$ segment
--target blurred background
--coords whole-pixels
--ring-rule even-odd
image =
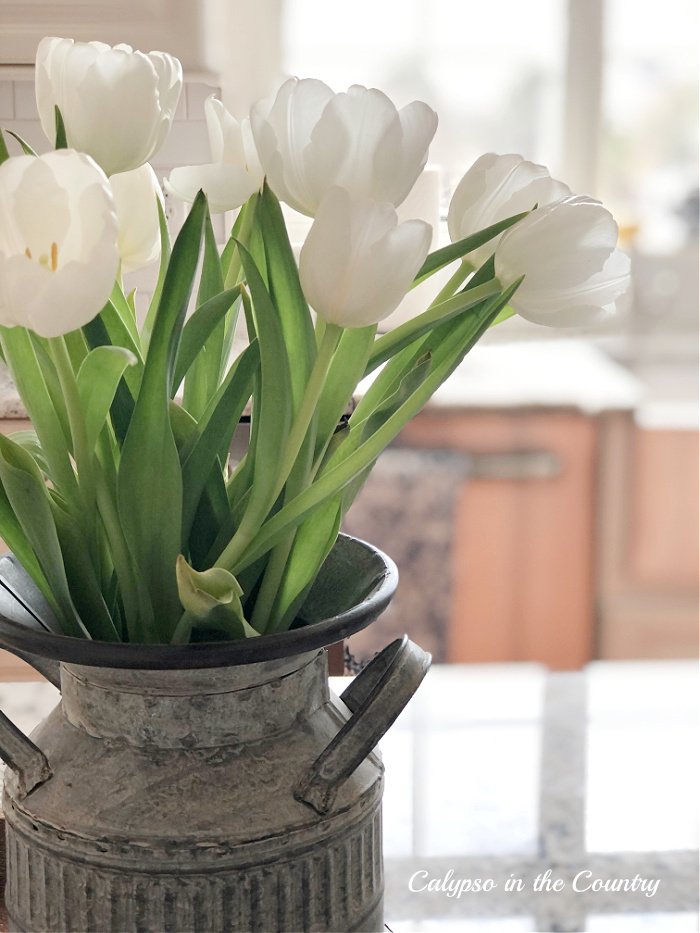
[[[395,558],[403,579],[395,603],[373,630],[354,637],[349,649],[362,660],[403,630],[444,662],[540,661],[554,669],[576,669],[592,659],[692,658],[697,654],[698,478],[697,356],[698,255],[697,10],[693,0],[665,0],[663,7],[634,0],[494,0],[486,5],[448,0],[357,0],[351,5],[309,0],[75,2],[46,4],[0,0],[0,120],[42,150],[47,147],[35,115],[32,64],[38,40],[47,33],[166,49],[183,59],[187,84],[172,133],[153,164],[161,177],[176,165],[209,160],[202,102],[214,91],[240,116],[258,96],[273,92],[286,74],[319,77],[339,91],[354,83],[380,87],[400,106],[417,97],[428,102],[441,116],[428,172],[402,210],[405,216],[422,216],[435,224],[435,244],[445,238],[444,221],[451,191],[467,167],[484,151],[515,152],[546,165],[576,191],[602,199],[619,220],[622,244],[633,257],[634,287],[629,306],[606,331],[579,333],[552,331],[515,319],[494,329],[382,459],[347,519],[347,531],[370,539]],[[8,402],[2,430],[14,430],[22,413]],[[293,239],[302,240],[308,221],[289,213]],[[418,312],[419,293],[389,321]],[[174,226],[183,218],[180,204],[167,206]],[[144,274],[135,282],[146,296],[152,280]],[[220,217],[217,231],[223,242],[230,218]]]
[[[46,34],[168,50],[184,61],[186,85],[172,130],[153,165],[161,178],[175,166],[209,161],[203,104],[215,92],[239,117],[290,74],[322,78],[338,91],[355,82],[383,89],[399,106],[420,97],[441,116],[429,168],[401,211],[433,222],[436,245],[447,238],[444,223],[451,191],[470,164],[484,152],[516,153],[545,164],[576,191],[603,199],[620,223],[622,244],[633,257],[634,288],[628,305],[608,329],[585,333],[544,329],[514,318],[494,329],[384,455],[348,516],[346,530],[370,540],[395,558],[402,575],[398,595],[384,617],[349,642],[350,653],[360,663],[403,631],[448,666],[435,666],[414,701],[381,743],[386,769],[384,839],[388,921],[395,933],[572,930],[606,933],[697,931],[697,665],[669,660],[697,657],[698,587],[698,271],[697,9],[695,0],[488,0],[354,0],[353,4],[320,0],[0,0],[0,122],[43,150],[48,148],[36,118],[32,65],[38,41]],[[579,864],[605,876],[663,878],[657,898],[543,896],[537,903],[517,902],[507,892],[487,902],[410,895],[405,884],[417,866],[441,877],[447,865],[460,877],[505,876]],[[3,683],[32,678],[33,670],[0,651],[0,707],[28,731],[57,700],[49,683]],[[0,372],[0,431],[21,427],[23,414],[14,390]],[[386,326],[417,312],[432,295],[417,289]],[[300,244],[309,222],[288,212],[291,239]],[[142,273],[131,282],[147,300],[154,276]],[[182,204],[166,202],[175,229],[185,216]],[[223,243],[233,218],[219,215],[216,232]]]

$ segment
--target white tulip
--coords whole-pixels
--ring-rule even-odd
[[[163,195],[157,178],[150,164],[146,163],[142,166],[129,172],[113,174],[109,180],[113,194],[119,230],[118,242],[122,271],[126,273],[139,269],[152,263],[159,258],[161,245],[159,218],[157,202],[163,203]]]
[[[274,101],[261,101],[251,111],[251,123],[261,161],[271,187],[278,197],[300,212],[313,217],[326,191],[335,186],[346,188],[351,194],[398,205],[406,198],[427,161],[428,148],[437,128],[437,116],[427,104],[415,101],[399,111],[380,90],[353,85],[346,93],[336,94],[320,80],[291,78],[282,85]]]
[[[111,47],[101,42],[75,42],[70,39],[47,37],[39,43],[36,59],[36,100],[42,127],[51,143],[55,137],[55,106],[59,106],[65,126],[68,145],[92,156],[108,175],[133,169],[148,161],[162,145],[170,128],[182,87],[182,68],[178,60],[162,52],[141,53],[124,44]]]
[[[239,122],[227,111],[222,102],[210,96],[205,103],[205,114],[213,162],[207,164],[175,168],[165,182],[168,192],[187,202],[192,202],[200,188],[207,195],[211,212],[221,212],[238,208],[250,198],[253,193],[262,187],[263,175],[248,117]]]
[[[566,184],[552,179],[546,167],[527,161],[515,154],[503,155],[489,153],[480,157],[463,176],[453,194],[448,211],[448,227],[450,238],[454,242],[476,233],[500,221],[533,208],[536,204],[541,207],[570,196],[571,192]],[[495,250],[500,237],[496,237],[468,255],[469,261],[475,266],[481,265]]]
[[[525,318],[535,323],[556,326],[585,326],[602,321],[614,312],[616,303],[628,290],[630,281],[630,261],[628,256],[616,248],[618,229],[613,217],[599,202],[582,196],[572,197],[536,210],[506,232],[499,243],[495,256],[495,274],[505,287],[524,274],[524,280],[510,300],[512,307]]]
[[[44,338],[58,336],[83,326],[98,314],[110,295],[118,267],[117,222],[111,190],[103,172],[88,155],[65,149],[37,157],[19,156],[7,159],[0,167],[0,325],[28,327]]]
[[[305,296],[317,313],[327,322],[344,327],[363,327],[377,322],[388,316],[397,306],[408,290],[430,247],[432,232],[430,225],[420,220],[410,220],[399,224],[396,212],[392,205],[365,198],[352,197],[344,188],[331,188],[322,201],[300,254],[300,279]]]

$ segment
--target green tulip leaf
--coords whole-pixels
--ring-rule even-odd
[[[279,202],[266,182],[263,189],[258,210],[267,263],[270,296],[279,313],[280,323],[289,358],[295,362],[290,371],[291,389],[295,413],[298,409],[316,356],[316,345],[313,326],[309,308],[301,288],[297,267]]]
[[[141,618],[127,621],[130,627],[129,634],[133,640],[169,640],[181,613],[174,567],[180,548],[182,521],[182,475],[179,455],[170,420],[170,390],[176,352],[198,263],[206,201],[200,191],[174,245],[155,319],[139,393],[123,445],[118,476],[118,509],[125,535],[140,576],[149,594],[150,607],[142,606]]]
[[[197,430],[185,449],[181,452],[183,484],[183,540],[187,540],[194,515],[209,476],[223,450],[228,451],[234,431],[252,391],[254,376],[259,366],[259,345],[254,341],[243,352],[231,367],[220,389],[212,399],[197,426]]]
[[[72,601],[80,618],[88,620],[86,625],[92,638],[112,642],[121,640],[103,595],[83,536],[75,521],[57,504],[53,503],[52,511],[62,552],[65,569]]]
[[[12,130],[6,129],[5,131],[17,141],[21,148],[24,154],[36,157],[37,155],[36,151],[18,134]]]
[[[259,340],[260,354],[260,379],[254,395],[253,417],[255,433],[250,446],[255,452],[254,476],[245,516],[252,525],[263,520],[274,503],[272,499],[276,483],[276,467],[280,452],[290,429],[292,413],[290,362],[279,313],[268,292],[252,257],[246,248],[239,244],[241,259],[252,298],[250,313]]]
[[[141,344],[141,339],[138,328],[134,307],[129,299],[124,293],[120,284],[116,281],[110,297],[111,304],[125,330],[128,334],[128,339],[121,342],[133,350],[131,351],[141,356],[142,351]]]
[[[146,314],[141,336],[144,348],[144,353],[148,346],[158,308],[160,302],[171,254],[171,247],[169,230],[164,208],[160,198],[156,196],[156,204],[158,213],[160,242],[160,257],[159,270],[155,288]]]
[[[78,616],[70,594],[61,548],[52,512],[50,497],[42,474],[30,453],[0,433],[0,479],[8,502],[50,588],[48,592],[43,591],[67,635],[90,637],[88,632]],[[41,588],[42,576],[34,579]],[[35,563],[31,562],[26,569],[30,572]]]
[[[314,460],[322,456],[342,416],[346,411],[354,390],[365,372],[369,355],[373,346],[376,325],[363,328],[351,328],[344,331],[333,359],[318,407],[317,424],[317,439]]]
[[[72,452],[72,438],[64,393],[52,358],[48,348],[48,341],[29,330],[28,335],[35,355],[43,376],[46,388],[52,404],[55,418],[61,428],[65,446],[67,450]],[[50,477],[54,479],[52,475],[48,473]]]
[[[432,354],[428,351],[420,356],[412,367],[402,378],[397,388],[386,398],[362,421],[358,425],[352,424],[350,431],[358,431],[362,441],[367,439],[379,429],[418,389],[429,375],[432,362]]]
[[[193,364],[197,368],[199,361],[198,354],[203,353],[212,358],[222,351],[223,332],[218,336],[214,333],[225,326],[227,314],[240,294],[240,285],[221,292],[200,305],[185,323],[178,352],[171,392],[173,396]],[[212,379],[207,385],[207,402],[218,387],[218,383]],[[197,418],[199,413],[190,409],[185,396],[184,407]],[[220,361],[217,357],[217,381],[219,377]],[[198,368],[194,376],[196,381],[202,370]],[[209,343],[211,336],[217,336],[214,344]]]
[[[483,245],[528,215],[531,211],[525,211],[494,224],[474,234],[436,250],[429,254],[423,265],[414,278],[413,287],[419,284],[440,269]]]
[[[209,332],[205,340],[199,344],[191,363],[187,368],[183,396],[183,406],[198,419],[218,387],[223,363],[222,354],[226,331],[226,323],[222,316],[231,308],[233,301],[224,301],[223,313],[218,316],[215,325]],[[224,290],[224,280],[221,263],[209,212],[207,211],[204,224],[204,250],[197,302],[199,308],[210,300],[220,298]],[[174,389],[178,385],[176,376]]]
[[[219,630],[233,639],[257,636],[259,633],[249,625],[245,618],[240,598],[243,592],[236,578],[223,568],[213,568],[200,572],[193,569],[182,555],[178,555],[176,570],[179,597],[185,611],[179,622],[172,639],[173,643],[186,643],[189,639],[193,627],[205,627]]]
[[[46,381],[56,374],[48,357],[40,364],[30,333],[26,329],[18,327],[8,328],[0,327],[0,341],[6,361],[13,375],[17,389],[41,444],[46,460],[50,467],[50,479],[70,501],[78,501],[78,490],[76,478],[70,461],[67,440],[60,414],[63,408],[59,396],[52,397]]]
[[[273,547],[293,528],[298,526],[310,512],[336,494],[363,472],[428,400],[436,389],[448,378],[467,353],[489,327],[491,322],[508,302],[520,283],[520,279],[501,294],[483,303],[482,307],[455,324],[452,320],[419,342],[419,351],[431,350],[432,354],[431,372],[418,388],[385,423],[382,427],[340,461],[323,468],[313,485],[284,506],[264,524],[244,555],[232,562],[231,571],[237,574]],[[430,340],[431,346],[423,345]]]
[[[42,570],[32,545],[24,531],[15,511],[8,498],[0,472],[0,534],[6,546],[15,556],[53,608],[57,609],[57,605],[52,593],[51,588]]]
[[[66,131],[62,115],[59,108],[56,104],[54,108],[55,116],[55,149],[58,150],[67,148],[67,144]]]
[[[135,397],[138,393],[143,366],[142,360],[137,355],[135,366],[127,367],[117,386],[110,411],[111,418],[115,433],[120,443],[123,443],[127,433],[135,405]],[[82,329],[88,346],[93,350],[100,347],[120,346],[118,341],[112,341],[106,321],[110,323],[111,328],[115,326],[116,312],[110,302],[102,313]]]
[[[461,315],[478,305],[485,299],[497,294],[501,291],[501,285],[495,278],[475,287],[472,280],[466,288],[450,298],[431,306],[427,310],[382,336],[375,342],[368,360],[364,375],[368,374],[394,355],[437,326]]]
[[[137,364],[136,356],[128,350],[117,346],[101,346],[90,351],[80,367],[77,377],[78,389],[85,417],[86,443],[89,449],[93,450],[102,429],[111,409],[117,389],[126,368]]]
[[[10,439],[27,451],[28,451],[41,471],[48,477],[50,469],[45,458],[37,435],[35,431],[31,429],[27,429],[13,432],[9,435]],[[10,550],[15,551],[11,547]]]
[[[302,524],[297,531],[278,590],[273,609],[272,617],[264,632],[269,633],[288,629],[302,605],[319,570],[336,542],[343,515],[342,502],[339,497],[332,499],[313,513],[312,517]]]
[[[199,568],[208,566],[212,563],[205,559],[215,539],[218,529],[228,524],[231,516],[222,466],[209,471],[195,514],[187,541],[183,541],[182,548],[188,550],[191,562]],[[181,464],[196,443],[199,436],[199,425],[191,415],[177,403],[170,402],[170,420]]]

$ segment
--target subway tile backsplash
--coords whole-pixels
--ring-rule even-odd
[[[14,110],[13,87],[14,82],[0,79],[0,120],[5,121],[14,117]]]
[[[212,94],[220,95],[220,89],[200,82],[186,81],[170,135],[152,163],[159,177],[164,177],[175,165],[192,164],[208,161],[210,157],[204,113],[204,101]],[[29,68],[25,77],[17,77],[17,68],[4,68],[0,65],[0,125],[19,134],[38,151],[46,151],[48,144],[41,128],[36,110],[33,78]],[[11,152],[14,144],[10,141]]]

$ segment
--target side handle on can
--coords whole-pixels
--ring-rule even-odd
[[[0,758],[17,774],[19,797],[25,797],[33,790],[52,776],[52,772],[47,759],[43,752],[16,726],[0,711]]]
[[[311,766],[297,786],[294,793],[295,798],[322,814],[329,812],[339,788],[374,748],[402,711],[417,689],[430,666],[432,657],[405,636],[386,646],[364,669],[344,691],[340,697],[353,714]]]

